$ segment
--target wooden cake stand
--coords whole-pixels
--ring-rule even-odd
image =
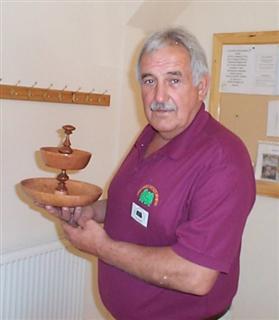
[[[72,149],[69,136],[76,129],[71,125],[65,125],[63,127],[66,137],[62,147],[41,147],[40,152],[42,159],[47,166],[61,170],[61,171],[56,178],[32,178],[21,181],[21,186],[23,190],[32,200],[42,204],[63,207],[71,207],[84,206],[94,202],[102,195],[102,189],[96,185],[74,180],[70,180],[65,170],[79,170],[86,167],[91,157],[91,153],[76,149]]]

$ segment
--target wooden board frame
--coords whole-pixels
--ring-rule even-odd
[[[224,45],[242,45],[252,44],[279,44],[279,31],[274,31],[251,32],[229,33],[222,33],[214,34],[213,39],[213,49],[212,72],[211,86],[209,102],[209,111],[218,121],[222,122],[220,119],[220,107],[221,109],[220,101],[222,97],[222,94],[219,89],[220,85],[220,79],[222,67],[222,49]],[[279,198],[279,183],[260,180],[257,180],[257,193],[261,195],[275,197]],[[270,141],[278,141],[278,139],[267,139]],[[250,118],[253,119],[253,113]],[[225,125],[230,129],[230,126]],[[247,126],[252,125],[248,123]]]

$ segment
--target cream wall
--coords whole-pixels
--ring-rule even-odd
[[[30,86],[37,80],[39,87],[48,87],[52,82],[54,88],[62,88],[67,84],[70,91],[82,87],[82,91],[94,89],[99,92],[106,90],[111,94],[111,108],[45,103],[1,100],[1,197],[2,247],[4,251],[11,251],[58,239],[57,226],[23,198],[16,186],[20,180],[31,177],[55,175],[35,159],[35,151],[42,146],[59,144],[57,131],[64,123],[71,123],[78,127],[72,138],[72,145],[93,153],[93,158],[86,168],[71,177],[98,184],[106,190],[109,179],[145,121],[140,106],[139,93],[134,79],[132,66],[135,62],[139,42],[143,39],[144,33],[159,26],[169,24],[185,26],[195,33],[205,48],[210,62],[211,56],[213,33],[226,32],[269,30],[279,29],[279,3],[266,1],[259,2],[231,1],[192,1],[160,3],[153,4],[149,2],[134,1],[86,2],[36,2],[9,2],[1,3],[1,73],[2,83],[14,84],[20,79],[22,85]],[[233,307],[234,319],[279,319],[278,303],[279,269],[278,263],[279,251],[278,231],[279,227],[279,204],[277,199],[258,197],[246,229],[243,247],[240,289]],[[102,309],[98,299],[96,287],[96,265],[94,260],[88,267],[89,275],[93,274],[93,291],[89,280],[85,305],[85,319],[101,320],[108,317]],[[92,303],[92,298],[98,307]]]

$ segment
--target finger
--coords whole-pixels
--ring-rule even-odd
[[[74,228],[72,226],[65,222],[62,222],[61,224],[63,231],[67,234],[69,234]]]
[[[67,223],[74,227],[78,227],[79,226],[75,218],[75,207],[72,212],[71,210],[71,212],[70,219],[66,222],[69,222]]]
[[[74,235],[79,229],[74,227],[69,224],[65,222],[62,223],[62,228],[64,232],[65,236],[68,240],[72,241],[72,239]]]
[[[52,206],[48,205],[44,205],[46,206],[44,208],[50,213],[55,215],[59,217],[60,215],[60,209],[57,207]]]
[[[82,207],[78,207],[74,208],[74,210],[73,215],[74,221],[78,221],[80,218],[82,214]]]
[[[86,221],[91,220],[93,218],[93,214],[92,209],[91,207],[87,208],[89,207],[82,207],[81,213],[80,216],[77,221],[80,226],[83,227],[85,226]]]
[[[80,218],[77,220],[78,223],[80,227],[84,228],[86,224],[87,221],[91,219],[85,215],[81,214]]]
[[[61,210],[61,217],[60,215],[61,219],[62,219],[66,221],[69,221],[71,217],[72,213],[71,210],[72,212],[71,208],[67,207],[62,207]]]

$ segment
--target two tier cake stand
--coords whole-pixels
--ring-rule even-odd
[[[58,147],[44,147],[40,148],[40,154],[42,159],[46,166],[60,170],[60,171],[56,178],[44,178],[46,177],[25,179],[20,183],[23,190],[33,201],[45,205],[49,205],[59,207],[75,207],[88,205],[96,201],[102,195],[102,189],[96,185],[80,181],[69,179],[67,172],[67,170],[80,170],[86,167],[91,157],[91,153],[81,150],[71,148],[70,136],[75,129],[75,127],[71,125],[63,125],[65,139],[62,146]]]

